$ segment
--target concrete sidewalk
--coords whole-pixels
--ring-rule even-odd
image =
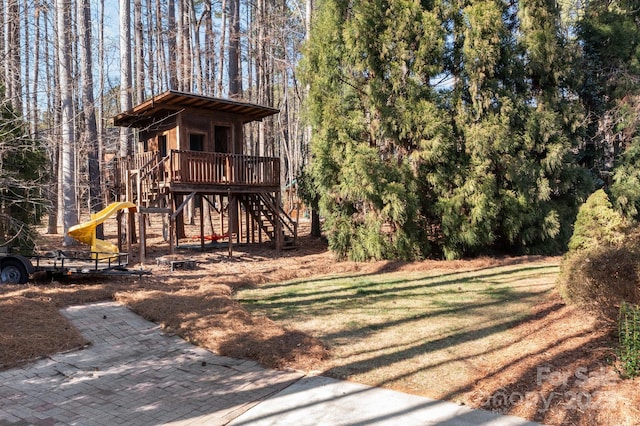
[[[254,362],[223,357],[192,345],[177,337],[163,333],[158,326],[139,317],[125,307],[113,301],[70,307],[61,311],[92,344],[85,349],[52,356],[21,368],[0,372],[0,425],[153,425],[160,424],[183,425],[384,425],[536,425],[518,417],[502,416],[449,403],[323,377],[308,377],[296,372],[284,372],[263,369]]]

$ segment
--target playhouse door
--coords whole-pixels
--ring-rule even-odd
[[[231,152],[230,147],[230,140],[231,128],[224,126],[214,126],[214,151],[221,153],[227,153]]]

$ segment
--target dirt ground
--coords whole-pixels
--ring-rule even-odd
[[[452,270],[475,269],[495,265],[529,262],[528,258],[485,258],[465,261],[381,262],[360,263],[336,261],[328,251],[324,242],[308,236],[303,228],[297,249],[284,251],[278,257],[273,248],[266,245],[234,246],[233,257],[229,257],[227,244],[210,245],[205,252],[199,252],[199,241],[182,241],[175,258],[193,259],[198,267],[194,269],[180,269],[172,272],[166,264],[156,264],[155,258],[168,258],[168,248],[159,235],[149,234],[148,261],[142,267],[153,273],[142,276],[52,279],[45,276],[24,286],[8,285],[0,286],[0,369],[10,368],[53,353],[81,347],[88,343],[56,312],[59,307],[103,300],[118,300],[145,318],[161,324],[165,331],[177,334],[196,344],[227,356],[255,359],[267,367],[307,371],[322,370],[323,363],[332,357],[331,351],[317,338],[295,330],[287,330],[270,319],[249,314],[233,297],[234,289],[297,278],[356,271],[366,273],[411,270]],[[520,416],[548,424],[613,425],[640,425],[640,396],[636,391],[639,381],[621,380],[615,369],[614,336],[611,329],[572,307],[565,305],[557,295],[552,295],[534,308],[529,317],[513,328],[514,339],[510,357],[488,359],[474,381],[475,385],[465,391],[465,400],[459,402],[472,406]],[[60,246],[61,236],[43,236],[42,249]],[[429,396],[428,388],[419,394]]]

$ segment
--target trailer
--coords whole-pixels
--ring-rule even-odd
[[[56,250],[44,254],[32,255],[28,256],[9,253],[0,254],[0,282],[4,284],[26,284],[30,276],[38,272],[44,272],[52,276],[68,276],[77,274],[94,275],[145,275],[151,272],[144,270],[133,270],[127,269],[129,262],[129,253],[102,253],[82,251],[68,251]]]
[[[66,275],[79,274],[106,275],[147,274],[151,272],[141,270],[131,271],[127,269],[129,262],[129,253],[121,253],[115,244],[96,238],[96,228],[106,220],[122,210],[129,211],[136,211],[136,205],[130,202],[113,202],[98,213],[92,214],[90,220],[70,227],[67,234],[80,242],[90,246],[90,251],[69,251],[55,250],[43,254],[29,255],[13,254],[8,250],[0,254],[0,283],[25,284],[33,273],[40,272],[45,272],[51,275]]]

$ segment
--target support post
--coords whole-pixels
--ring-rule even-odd
[[[135,213],[131,212],[130,211],[127,215],[127,253],[130,254],[132,253],[132,240],[131,235],[133,231],[134,233],[135,219]],[[126,257],[130,260],[130,256]]]
[[[173,214],[169,214],[169,252],[172,256],[175,252],[175,245],[174,241],[175,237],[175,218]]]
[[[175,233],[176,235],[175,228],[176,224],[175,217],[173,213],[168,213],[169,237],[169,252],[172,256],[175,252]],[[173,210],[175,213],[176,207],[177,202],[174,194],[172,193],[168,204]]]
[[[228,221],[228,255],[231,259],[233,253],[232,249],[233,243],[233,222],[232,217],[231,198],[231,194],[229,189],[227,194],[228,198],[228,207],[229,217],[227,223]]]
[[[122,212],[120,209],[116,214],[117,234],[117,243],[118,251],[122,253],[122,240],[123,242],[122,233]]]
[[[204,204],[205,200],[203,195],[200,195],[200,248],[203,253],[205,250],[204,219]]]
[[[282,219],[280,216],[281,195],[280,191],[276,191],[276,204],[274,207],[274,216],[276,220],[276,255],[279,256],[281,252],[283,245],[283,238]]]
[[[139,231],[140,235],[139,256],[140,257],[139,261],[141,265],[144,265],[146,258],[146,214],[139,211]]]

